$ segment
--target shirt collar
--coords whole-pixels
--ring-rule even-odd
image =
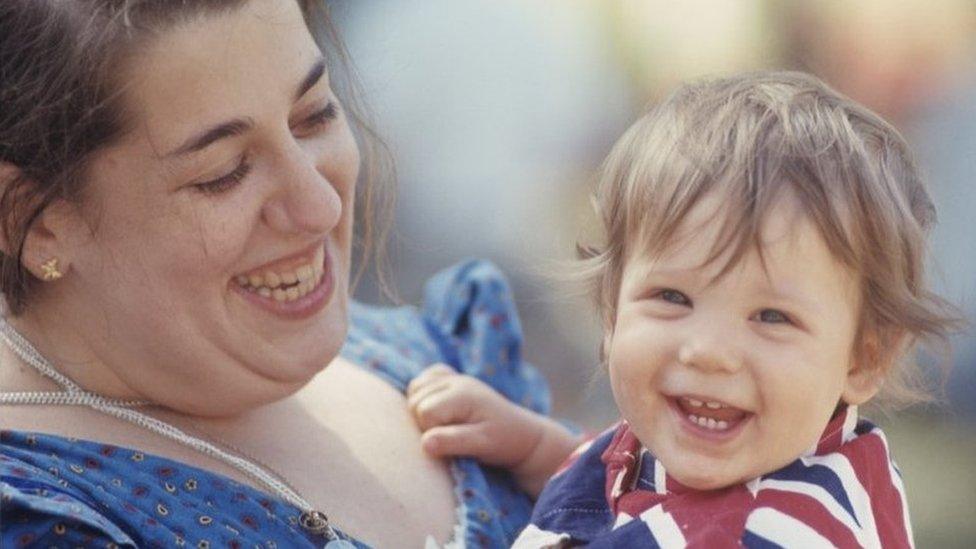
[[[683,485],[668,475],[662,463],[647,452],[631,429],[627,422],[622,422],[621,427],[601,457],[606,467],[606,496],[611,505],[622,494],[634,489],[641,479],[643,485],[653,485],[657,494],[678,494],[694,490]],[[817,442],[799,457],[828,454],[836,451],[845,443],[856,437],[855,429],[858,421],[857,406],[840,403]]]

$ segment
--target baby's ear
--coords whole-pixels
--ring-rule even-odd
[[[885,378],[889,373],[901,351],[905,333],[900,331],[872,330],[862,338],[861,346],[855,354],[848,372],[842,398],[845,403],[853,405],[859,405],[865,403],[877,394]]]

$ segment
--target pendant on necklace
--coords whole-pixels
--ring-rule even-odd
[[[331,530],[327,516],[320,511],[310,510],[302,513],[299,519],[301,526],[307,531],[316,535],[327,535],[331,534]]]

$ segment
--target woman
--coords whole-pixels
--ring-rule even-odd
[[[526,521],[530,503],[507,476],[462,460],[447,464],[425,456],[401,391],[430,362],[443,361],[492,383],[510,397],[542,411],[548,398],[536,374],[519,360],[520,334],[505,284],[489,266],[473,263],[447,271],[430,284],[424,309],[377,310],[351,303],[348,297],[356,194],[367,210],[374,208],[374,182],[359,177],[360,151],[349,124],[361,128],[331,86],[328,55],[342,52],[337,44],[319,46],[308,29],[323,21],[311,1],[253,0],[77,0],[5,0],[0,8],[0,147],[2,286],[8,305],[0,357],[2,546],[321,546],[327,542],[419,547],[429,540],[488,546],[507,545]],[[367,235],[378,230],[368,221],[357,229]]]

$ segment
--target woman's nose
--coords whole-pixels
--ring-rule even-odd
[[[342,200],[334,186],[316,168],[314,164],[297,146],[295,151],[289,153],[284,161],[279,163],[280,168],[275,192],[265,203],[262,212],[262,216],[266,224],[275,231],[286,233],[326,234],[337,225],[342,215]]]
[[[678,349],[678,359],[681,364],[704,371],[719,373],[734,373],[742,367],[742,357],[735,344],[735,335],[714,326],[710,329],[701,329],[685,338]]]

